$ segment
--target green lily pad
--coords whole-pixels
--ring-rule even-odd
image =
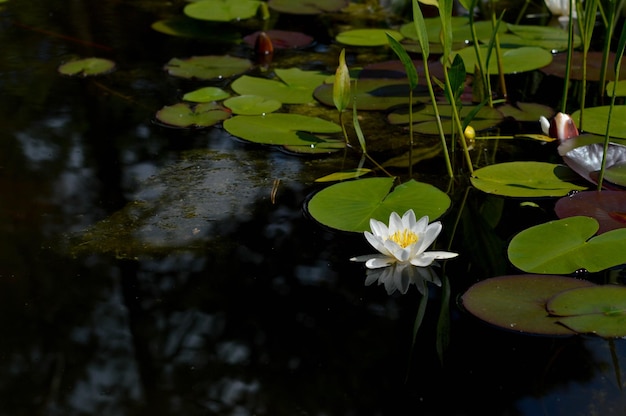
[[[608,181],[612,183],[620,185],[626,187],[626,164],[615,165],[610,167],[606,169],[604,178]]]
[[[311,155],[328,154],[334,153],[340,150],[345,149],[345,143],[344,139],[338,140],[327,139],[329,140],[313,143],[309,143],[302,145],[283,145],[284,150],[298,154],[307,154]]]
[[[241,34],[237,32],[235,27],[225,24],[198,20],[190,18],[186,16],[175,16],[170,18],[157,21],[151,25],[152,29],[156,31],[167,35],[207,40],[214,42],[235,43],[241,39]]]
[[[192,18],[202,20],[227,22],[234,20],[244,20],[255,16],[259,7],[261,2],[257,0],[200,0],[188,4],[183,10],[184,14]]]
[[[554,116],[555,112],[551,107],[536,103],[517,102],[513,105],[508,103],[497,107],[498,110],[506,117],[510,117],[519,122],[537,122],[541,116],[551,119]]]
[[[416,133],[436,135],[439,133],[435,115],[432,105],[427,105],[413,113],[414,130]],[[503,114],[496,109],[484,105],[475,115],[470,124],[477,131],[493,127],[500,123],[503,119]],[[440,104],[438,107],[445,134],[451,134],[453,125],[452,112],[452,107],[448,104]],[[405,124],[409,123],[409,116],[407,107],[391,112],[388,116],[388,121],[392,124]],[[468,105],[461,108],[460,114],[461,120],[476,108],[474,106]]]
[[[573,289],[557,294],[547,302],[547,309],[551,314],[556,316],[560,323],[579,333],[593,333],[605,338],[626,337],[626,287],[614,285],[602,285],[600,286],[588,287]]]
[[[595,218],[599,224],[598,235],[614,229],[622,228],[626,228],[626,192],[620,191],[610,191],[606,190],[600,191],[594,190],[592,191],[584,191],[560,198],[555,205],[554,210],[559,218],[563,218],[575,216],[586,216]]]
[[[218,101],[223,100],[230,97],[230,94],[222,89],[217,87],[205,87],[189,92],[183,95],[183,100],[193,102],[207,102]]]
[[[373,218],[387,223],[391,212],[403,213],[412,208],[418,218],[427,215],[431,221],[441,216],[450,206],[450,198],[442,191],[431,185],[411,180],[391,189],[396,178],[367,178],[334,184],[318,192],[312,197],[307,206],[308,211],[314,219],[326,226],[340,230],[356,232],[362,232],[370,229],[369,220]]]
[[[228,108],[231,109],[234,114],[247,115],[261,115],[271,113],[281,108],[282,104],[281,102],[263,97],[254,95],[243,95],[241,96],[233,97],[224,101],[224,105]]]
[[[374,110],[385,110],[391,107],[404,104],[408,105],[409,99],[409,85],[407,79],[386,79],[364,78],[357,81],[356,88],[353,88],[348,108],[352,108],[353,104],[353,100],[356,100],[356,106],[357,110],[367,111]],[[323,84],[316,88],[313,96],[323,104],[334,108],[333,95],[333,84]],[[422,86],[418,86],[414,91],[413,98],[413,104],[428,100],[428,93]]]
[[[500,43],[503,47],[520,46],[535,46],[543,48],[549,51],[562,51],[567,50],[568,44],[568,33],[560,28],[551,26],[520,25],[508,24],[507,27],[510,32],[499,37]],[[581,37],[575,34],[573,47],[576,48],[581,44]],[[488,41],[488,38],[481,38],[485,41]]]
[[[486,322],[508,330],[524,333],[544,335],[572,335],[576,332],[558,324],[559,318],[549,316],[545,305],[555,295],[571,289],[594,286],[590,282],[582,280],[560,276],[542,275],[510,275],[486,279],[471,286],[462,296],[462,305],[467,311]]]
[[[537,69],[547,65],[552,61],[552,54],[548,51],[542,48],[533,46],[528,46],[517,48],[501,48],[503,69],[505,74],[517,73],[529,71]],[[457,52],[463,59],[467,73],[473,74],[477,64],[474,48],[464,48]],[[493,52],[489,64],[489,74],[498,74],[497,60]],[[481,46],[480,51],[483,58],[483,62],[485,62],[487,53],[487,46]]]
[[[335,134],[341,132],[341,128],[338,124],[315,117],[310,117],[297,114],[273,113],[263,116],[236,116],[224,121],[224,127],[231,135],[256,143],[279,145],[311,146],[325,141],[313,134]]]
[[[618,82],[617,80],[617,85],[615,88],[615,96],[618,97],[622,97],[626,96],[626,80],[619,80]],[[606,93],[609,97],[613,96],[613,90],[615,82],[616,81],[610,81],[607,85],[605,89]]]
[[[511,240],[508,249],[509,260],[519,269],[531,273],[556,274],[565,274],[572,273],[580,269],[585,269],[591,272],[597,272],[626,263],[626,229],[618,229],[606,232],[593,238],[600,227],[596,219],[584,216],[574,216],[534,226],[519,233]]]
[[[163,67],[171,75],[183,78],[195,78],[204,80],[213,79],[220,79],[243,73],[252,67],[252,63],[246,59],[226,55],[222,56],[197,56],[185,59],[177,58],[173,58]]]
[[[584,131],[587,133],[592,133],[604,136],[606,132],[606,128],[608,123],[608,116],[609,106],[601,106],[597,107],[586,107],[584,110]],[[626,140],[626,105],[615,105],[612,112],[610,129],[609,130],[609,136]],[[577,125],[580,125],[580,110],[576,110],[571,116]]]
[[[326,13],[327,12],[337,11],[348,6],[350,0],[318,0],[314,1],[306,0],[269,0],[268,3],[269,8],[282,13],[297,14],[305,15]]]
[[[587,188],[564,181],[562,177],[569,173],[569,169],[564,166],[542,162],[521,161],[496,164],[487,166],[474,171],[474,175],[471,179],[472,185],[483,192],[512,197],[549,197],[562,196],[573,190],[583,190]]]
[[[453,43],[466,44],[472,40],[471,31],[471,27],[469,23],[469,18],[464,16],[453,16],[451,19],[451,26],[453,38]],[[438,16],[431,18],[425,18],[424,21],[426,27],[426,31],[429,42],[437,44],[440,42],[441,20]],[[477,21],[474,25],[478,39],[488,39],[493,31],[491,21]],[[401,26],[399,31],[404,36],[413,40],[418,40],[417,33],[413,22],[409,22]],[[507,32],[505,26],[500,24],[499,33]]]
[[[230,117],[231,113],[214,103],[203,103],[193,106],[186,103],[179,103],[171,106],[165,106],[156,113],[156,119],[166,125],[184,128],[191,127],[207,127],[212,126]]]
[[[403,35],[399,32],[389,29],[358,29],[350,30],[339,33],[336,37],[337,41],[343,44],[353,46],[384,46],[388,44],[386,34],[388,34],[398,41],[403,40]]]
[[[281,81],[244,75],[235,80],[231,86],[234,91],[241,95],[255,95],[278,101],[287,104],[305,104],[313,101],[313,93],[316,88],[326,80],[327,75],[317,71],[305,71],[298,68],[291,68],[287,69],[276,69],[275,72]]]
[[[354,179],[369,173],[373,170],[366,168],[357,168],[355,169],[332,173],[333,174],[326,175],[315,180],[315,182],[328,182],[341,181],[350,179]]]
[[[599,81],[601,73],[602,61],[602,51],[589,51],[587,57],[587,70],[585,76],[587,81]],[[552,62],[540,69],[543,73],[563,78],[565,76],[567,64],[567,53],[559,53],[554,55]],[[569,80],[582,80],[583,76],[583,51],[573,51],[569,76]],[[609,55],[606,74],[606,80],[615,80],[614,64],[615,58],[615,53],[611,52]],[[619,79],[626,79],[626,65],[621,65]]]
[[[58,70],[61,74],[71,76],[81,76],[85,77],[89,76],[100,75],[108,73],[115,69],[115,62],[107,59],[93,57],[91,58],[78,59],[63,64],[58,67]]]

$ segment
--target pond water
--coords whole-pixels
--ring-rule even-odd
[[[0,409],[2,415],[621,415],[626,413],[623,370],[618,366],[626,359],[624,340],[607,341],[593,337],[535,337],[506,332],[478,321],[458,306],[457,298],[470,285],[486,277],[515,272],[505,259],[505,242],[524,227],[552,218],[553,200],[539,201],[539,209],[496,199],[506,207],[497,233],[486,235],[466,225],[461,232],[464,243],[453,246],[462,256],[446,270],[451,285],[449,347],[440,361],[435,344],[442,291],[432,285],[424,320],[412,347],[412,331],[421,297],[415,286],[404,295],[388,295],[382,286],[366,286],[364,265],[350,262],[349,257],[372,252],[361,234],[337,233],[322,227],[304,213],[303,204],[312,192],[322,187],[312,180],[339,169],[342,156],[315,158],[294,156],[273,148],[250,145],[217,128],[192,131],[169,129],[153,123],[155,111],[201,84],[174,79],[161,69],[170,58],[225,52],[247,53],[247,48],[167,36],[149,29],[154,21],[181,12],[182,2],[11,0],[0,8],[0,78],[2,131],[0,141]],[[88,79],[61,77],[57,65],[74,57],[101,56],[115,60],[119,68],[110,75]],[[308,65],[333,70],[337,49],[321,42],[312,51]],[[278,24],[316,31],[322,19],[280,17]],[[446,174],[440,161],[417,165],[417,174],[426,179]],[[465,223],[476,223],[472,213],[486,197],[472,193]],[[443,218],[446,228],[454,222],[453,214]]]

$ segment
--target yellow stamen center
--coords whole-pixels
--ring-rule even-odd
[[[389,236],[389,239],[393,241],[399,245],[403,248],[405,248],[417,242],[419,238],[417,234],[407,229],[403,229],[405,230],[400,230]]]

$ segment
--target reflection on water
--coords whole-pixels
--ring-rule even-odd
[[[208,45],[185,39],[170,39],[146,30],[154,19],[181,6],[156,1],[116,2],[13,1],[0,12],[0,38],[5,58],[0,63],[0,105],[3,130],[0,149],[0,415],[214,415],[554,415],[623,414],[626,407],[607,342],[590,338],[549,339],[505,333],[480,324],[452,304],[451,345],[441,366],[435,351],[435,322],[439,312],[438,287],[430,285],[430,303],[409,365],[412,331],[420,293],[411,287],[406,295],[388,296],[382,286],[367,286],[364,268],[347,260],[370,249],[362,236],[330,233],[302,214],[302,203],[314,188],[311,179],[326,173],[341,160],[293,158],[275,150],[242,144],[217,129],[189,133],[161,128],[150,123],[155,109],[175,100],[179,86],[161,71],[161,65],[175,55],[191,55]],[[198,150],[229,157],[202,161],[203,174],[239,158],[247,173],[220,177],[223,193],[243,179],[259,192],[226,194],[210,231],[196,239],[192,249],[163,250],[150,256],[123,256],[136,241],[119,239],[128,230],[111,228],[109,237],[119,245],[119,251],[84,250],[75,256],[68,254],[76,235],[122,210],[135,200],[158,201],[167,173],[184,165],[187,150]],[[66,79],[56,75],[55,66],[72,55],[87,56],[109,54],[122,69],[98,81]],[[467,261],[449,273],[454,297],[482,275],[481,259]],[[159,215],[189,206],[178,198],[168,206],[154,206]],[[274,179],[281,180],[274,204],[269,196]],[[617,359],[625,359],[624,342],[615,341]],[[107,46],[109,50],[74,42],[69,37]],[[195,206],[202,206],[203,194],[188,196]]]

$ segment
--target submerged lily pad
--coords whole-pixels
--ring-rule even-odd
[[[276,69],[275,72],[281,81],[244,75],[235,80],[230,87],[240,95],[255,95],[278,101],[285,104],[305,104],[313,101],[313,93],[316,87],[323,83],[326,79],[327,75],[317,71],[305,71],[298,68],[291,68],[287,69]]]
[[[600,226],[594,218],[583,216],[575,216],[534,226],[519,233],[511,240],[508,249],[509,260],[519,269],[530,273],[563,274],[572,273],[580,269],[585,269],[591,272],[597,272],[626,263],[626,229],[618,229],[606,232],[593,238]]]
[[[271,113],[281,108],[282,105],[279,101],[268,99],[264,97],[253,95],[244,95],[230,98],[224,101],[224,105],[230,109],[231,109],[234,114],[247,115],[262,115]]]
[[[310,117],[297,114],[273,113],[263,116],[236,116],[224,121],[224,128],[232,135],[252,142],[272,145],[313,146],[326,141],[321,138],[313,134],[336,134],[342,131],[338,124],[315,117]]]
[[[605,338],[626,337],[626,287],[614,285],[602,285],[600,286],[588,287],[573,289],[555,295],[547,304],[548,311],[557,317],[560,323],[579,333],[592,333]]]
[[[383,46],[388,45],[387,34],[399,41],[403,39],[403,35],[395,30],[373,28],[375,29],[358,29],[350,30],[339,33],[336,37],[337,41],[343,44],[353,46]]]
[[[195,78],[204,80],[225,78],[245,72],[252,67],[252,63],[246,59],[226,55],[222,56],[197,56],[185,59],[177,58],[173,58],[163,67],[171,75],[183,78]]]
[[[190,127],[207,127],[212,126],[230,117],[231,113],[214,103],[202,103],[194,106],[184,103],[179,103],[171,106],[165,106],[156,113],[156,119],[166,125],[183,128]]]
[[[326,226],[336,229],[345,231],[362,232],[370,229],[369,219],[373,218],[386,223],[392,212],[403,213],[412,208],[418,218],[427,215],[431,221],[441,216],[448,208],[451,202],[446,193],[431,185],[411,180],[392,189],[395,178],[366,178],[335,184],[320,191],[313,196],[307,206],[308,211],[314,219]]]
[[[255,16],[262,1],[254,0],[199,0],[188,4],[183,10],[186,15],[195,19],[226,22],[234,20],[244,20]]]
[[[620,191],[605,191],[585,191],[576,193],[559,199],[555,205],[555,212],[559,218],[565,218],[575,216],[586,216],[594,218],[598,221],[599,225],[598,235],[614,229],[622,228],[626,228],[626,192]]]
[[[269,0],[268,3],[269,8],[282,13],[297,14],[309,15],[310,14],[321,14],[321,13],[337,11],[348,6],[350,0],[318,0],[314,1],[306,0]]]
[[[482,320],[489,323],[508,330],[524,333],[544,335],[574,335],[574,331],[559,324],[559,318],[550,316],[546,308],[546,303],[555,295],[571,289],[594,286],[590,282],[582,280],[560,276],[542,275],[511,275],[492,278],[481,281],[470,287],[462,296],[462,305],[466,310]]]
[[[561,178],[570,170],[563,166],[543,162],[522,161],[518,162],[510,162],[491,165],[475,170],[471,180],[471,184],[483,192],[512,197],[539,197],[562,196],[573,190],[583,190],[587,188],[567,182]]]
[[[217,87],[204,87],[199,89],[189,92],[183,95],[183,100],[187,101],[196,102],[207,102],[218,101],[223,100],[230,97],[230,94],[222,89]]]
[[[102,58],[93,57],[91,58],[86,58],[74,60],[63,64],[58,67],[58,70],[61,74],[71,76],[81,76],[85,77],[89,76],[102,75],[110,72],[115,69],[115,62]]]
[[[531,46],[516,48],[502,48],[502,60],[503,70],[505,74],[519,73],[537,69],[547,65],[552,61],[552,54],[543,48]],[[478,64],[476,58],[475,52],[473,48],[465,48],[455,53],[460,55],[464,62],[467,73],[473,74]],[[488,70],[489,74],[498,74],[497,60],[494,53],[492,53]],[[482,56],[484,63],[487,55],[487,46],[481,46],[479,50]]]

